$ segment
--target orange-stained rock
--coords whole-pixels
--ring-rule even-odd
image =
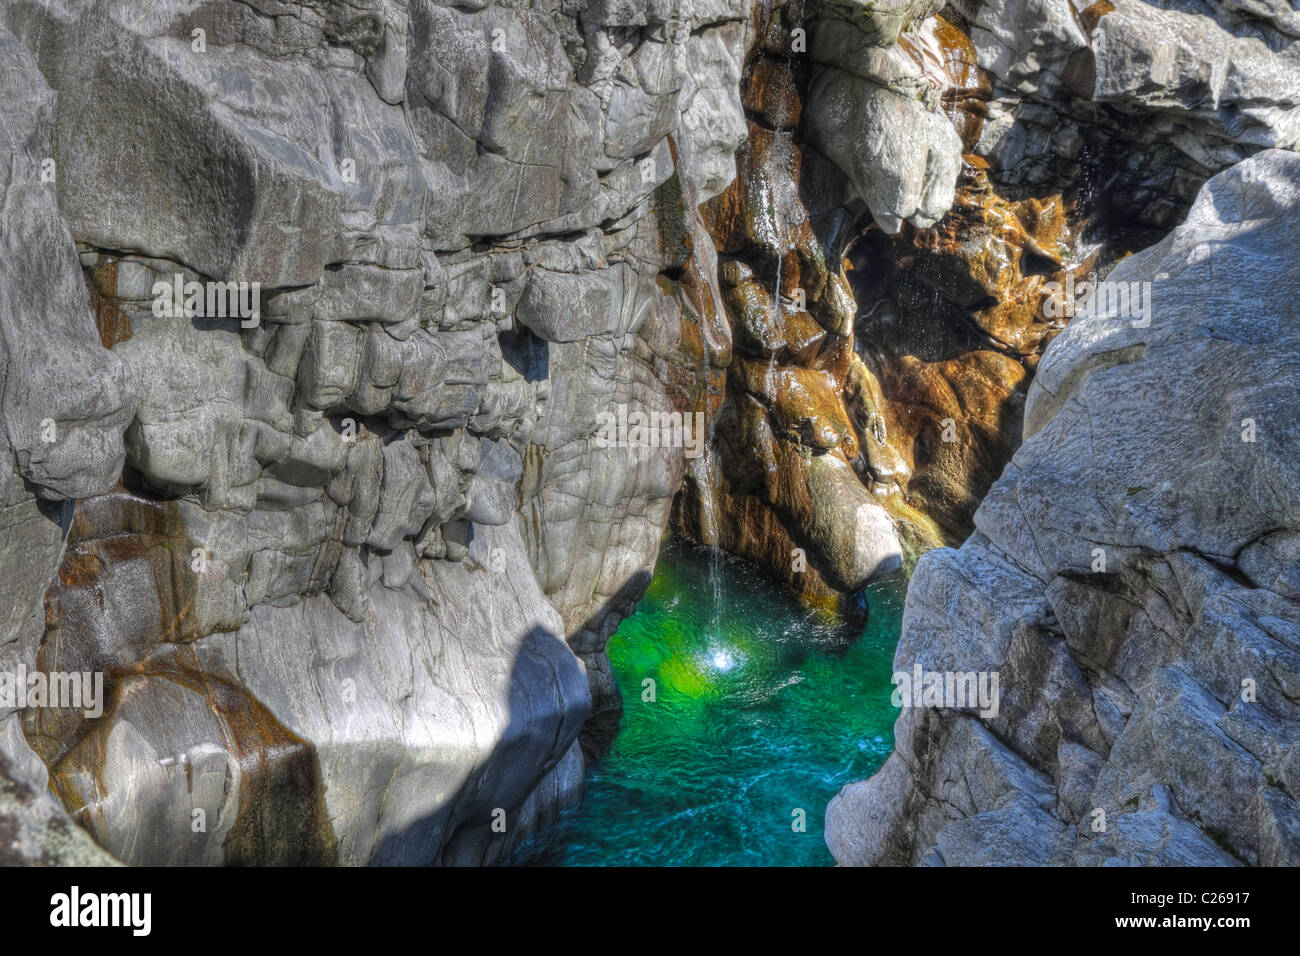
[[[859,606],[844,593],[859,585],[876,552],[855,534],[854,517],[835,511],[842,499],[875,513],[880,505],[856,471],[861,439],[846,401],[846,380],[854,366],[853,325],[856,308],[842,258],[829,262],[828,250],[841,248],[846,237],[836,235],[843,223],[814,224],[804,187],[804,156],[797,124],[801,109],[802,59],[789,59],[788,30],[801,22],[802,4],[777,8],[761,2],[756,13],[757,41],[746,68],[743,98],[750,117],[748,139],[737,154],[737,180],[700,211],[717,249],[725,315],[734,336],[735,350],[728,366],[724,398],[717,412],[709,459],[692,467],[676,509],[675,523],[686,534],[759,563],[816,607],[848,611]],[[839,469],[819,467],[820,501],[811,488],[810,464],[822,456],[834,456]],[[884,518],[882,553],[897,549]]]
[[[131,316],[121,308],[117,296],[117,260],[107,260],[86,273],[87,286],[101,343],[106,348],[111,348],[116,344],[132,337]]]
[[[810,463],[836,478],[819,496],[885,508],[910,554],[967,536],[976,504],[1018,446],[1025,388],[1043,350],[1065,323],[1043,309],[1048,283],[1095,269],[1098,253],[1078,254],[1078,238],[1085,224],[1071,198],[1058,194],[1006,196],[994,185],[987,162],[973,154],[993,90],[960,23],[934,16],[899,44],[931,74],[948,77],[940,102],[968,150],[953,208],[929,230],[907,225],[894,237],[836,211],[827,183],[806,181],[805,164],[816,166],[818,176],[837,175],[805,151],[793,122],[804,77],[781,38],[802,12],[760,5],[756,46],[746,67],[743,99],[750,116],[748,141],[737,154],[737,181],[700,211],[719,255],[722,312],[734,337],[708,463],[694,469],[677,509],[677,526],[705,541],[759,562],[807,598],[823,603],[853,576],[843,573],[848,546],[827,536],[826,510],[810,483]],[[792,547],[806,551],[811,571],[795,573],[789,565]],[[848,467],[827,472],[821,466],[831,455]]]
[[[796,89],[794,76],[789,64],[783,59],[760,56],[755,62],[745,85],[743,103],[746,110],[760,118],[765,125],[773,129],[789,129],[797,126],[802,112],[802,101]]]

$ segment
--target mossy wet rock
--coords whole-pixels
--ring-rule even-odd
[[[893,524],[887,512],[871,495],[843,459],[831,454],[813,456],[808,465],[807,475],[811,515],[807,533],[816,544],[830,582],[843,591],[855,592],[871,581],[901,569],[901,551]]]
[[[986,163],[967,154],[952,208],[936,225],[923,230],[907,225],[896,237],[870,235],[854,252],[857,295],[875,304],[859,318],[856,347],[880,384],[865,414],[879,417],[880,431],[893,438],[892,451],[904,467],[872,472],[878,481],[896,486],[907,505],[927,515],[921,527],[899,512],[925,543],[957,542],[969,533],[975,507],[1018,444],[1025,391],[1040,354],[1067,319],[1050,311],[1051,284],[1083,278],[1099,263],[1101,247],[1082,252],[1077,237],[1090,224],[1076,202],[1056,193],[1011,200],[1002,195]],[[930,55],[952,50],[956,58],[943,65],[954,85],[974,66],[965,60],[970,48],[946,43],[917,49]],[[948,112],[977,122],[976,100],[963,100]],[[940,33],[960,32],[945,24]]]
[[[792,65],[784,60],[762,58],[756,62],[744,88],[743,102],[746,109],[759,115],[764,127],[775,130],[798,127],[802,113],[803,103],[798,91]]]
[[[957,540],[969,530],[969,523],[985,489],[998,477],[1012,449],[1018,445],[1024,391],[1029,377],[1023,363],[997,352],[977,349],[952,359],[929,363],[907,355],[881,373],[881,382],[889,397],[882,404],[892,437],[890,448],[906,449],[900,456],[903,467],[890,476],[873,469],[881,480],[892,477],[945,534]]]
[[[704,219],[720,251],[719,277],[735,346],[713,436],[717,458],[691,468],[677,522],[698,539],[758,561],[812,604],[859,613],[860,605],[851,595],[867,581],[898,566],[899,541],[882,509],[917,517],[901,499],[886,503],[906,465],[890,447],[881,448],[880,384],[853,352],[855,304],[843,257],[855,223],[867,212],[850,170],[895,177],[899,193],[871,211],[884,223],[894,200],[931,189],[934,183],[920,167],[902,169],[853,145],[829,164],[819,151],[822,135],[843,135],[842,116],[828,125],[818,83],[843,81],[885,91],[902,101],[921,96],[930,84],[912,55],[890,52],[903,23],[931,14],[930,4],[902,4],[882,9],[874,27],[872,9],[820,5],[758,8],[759,31],[745,65],[744,101],[750,112],[749,138],[737,155],[737,182],[704,208]],[[934,101],[915,99],[914,106],[943,124],[949,123]],[[959,156],[955,133],[949,128],[953,157]],[[948,199],[935,201],[934,216],[942,213]],[[810,45],[792,42],[798,28]],[[908,82],[889,87],[896,73]]]

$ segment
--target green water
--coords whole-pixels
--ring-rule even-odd
[[[822,832],[825,806],[843,785],[873,774],[893,748],[892,659],[900,628],[903,597],[898,583],[876,585],[864,595],[870,610],[864,627],[832,627],[738,559],[721,559],[687,544],[666,547],[645,598],[609,642],[608,653],[626,705],[622,725],[609,757],[590,772],[583,802],[519,848],[514,865],[832,865]],[[646,678],[654,681],[654,701],[644,700]],[[797,831],[801,809],[806,828]]]

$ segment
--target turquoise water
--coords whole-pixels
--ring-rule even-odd
[[[609,642],[608,652],[626,704],[620,732],[607,759],[591,770],[583,802],[519,848],[512,861],[515,865],[723,865],[816,866],[833,864],[822,833],[825,806],[843,785],[873,774],[893,747],[892,660],[900,629],[903,598],[900,583],[882,583],[867,591],[868,618],[862,627],[835,626],[799,604],[745,563],[686,544],[666,547],[645,598]]]

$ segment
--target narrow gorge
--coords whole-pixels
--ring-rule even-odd
[[[1300,13],[1285,0],[707,0],[0,0],[0,607],[0,863],[31,865],[1296,865],[1300,855]]]

